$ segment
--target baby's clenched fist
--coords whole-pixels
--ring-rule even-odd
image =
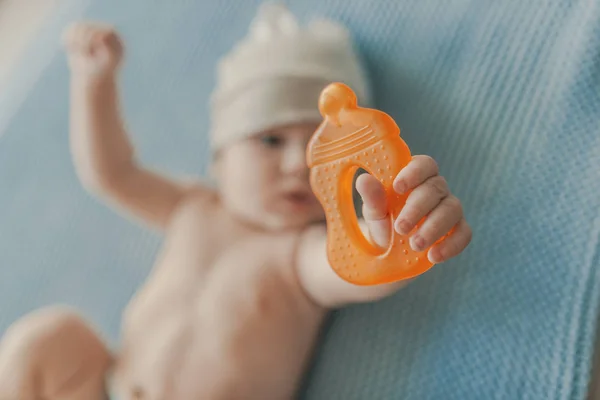
[[[100,77],[114,74],[120,65],[123,57],[123,44],[118,34],[113,27],[99,23],[89,22],[79,22],[70,26],[64,31],[63,40],[68,56],[70,68],[74,73],[91,77]]]

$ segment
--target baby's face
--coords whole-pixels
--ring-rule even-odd
[[[309,172],[306,162],[306,149],[309,140],[319,123],[306,123],[286,126],[260,133],[222,149],[215,163],[215,170],[223,202],[232,212],[251,223],[266,229],[275,229],[298,228],[324,220],[324,212],[309,186]]]

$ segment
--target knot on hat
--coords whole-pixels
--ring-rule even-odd
[[[261,6],[251,24],[247,35],[227,54],[218,62],[216,87],[211,97],[211,144],[214,151],[230,142],[279,125],[320,119],[318,100],[321,90],[329,83],[339,81],[351,87],[363,105],[370,102],[367,82],[348,30],[340,23],[324,18],[314,19],[302,27],[295,16],[283,4],[267,2]]]

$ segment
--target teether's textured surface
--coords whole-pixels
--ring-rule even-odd
[[[360,166],[380,181],[388,194],[390,224],[399,215],[408,194],[398,195],[391,186],[397,174],[411,159],[410,149],[399,136],[400,130],[391,117],[380,111],[358,107],[356,103],[356,96],[350,88],[340,83],[334,83],[324,88],[319,101],[319,108],[324,120],[308,144],[307,161],[311,170],[310,181],[313,190],[325,210],[327,221],[327,249],[330,265],[341,278],[358,285],[370,285],[386,283],[411,278],[424,272],[433,266],[427,257],[427,250],[417,253],[412,250],[407,236],[398,235],[393,229],[388,248],[381,248],[367,241],[359,227],[352,200],[352,184],[354,175]]]

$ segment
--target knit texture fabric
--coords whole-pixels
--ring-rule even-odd
[[[340,19],[351,29],[372,80],[376,106],[394,116],[412,152],[433,155],[454,192],[462,199],[475,236],[469,249],[457,259],[433,268],[400,293],[379,303],[353,307],[333,314],[303,389],[303,399],[460,399],[584,399],[588,384],[600,288],[600,5],[598,1],[549,1],[395,0],[368,2],[361,0],[288,0],[289,8],[302,19],[318,14]],[[84,17],[112,22],[123,33],[128,52],[122,78],[123,100],[131,135],[143,162],[172,174],[205,175],[210,153],[208,143],[208,98],[214,86],[215,63],[246,33],[259,1],[135,0],[91,0],[87,3],[66,0],[38,34],[0,96],[0,332],[24,313],[40,306],[59,302],[75,305],[99,325],[112,345],[117,345],[121,311],[150,270],[162,238],[113,213],[84,192],[75,178],[68,147],[68,71],[59,44],[60,32],[67,22]]]

